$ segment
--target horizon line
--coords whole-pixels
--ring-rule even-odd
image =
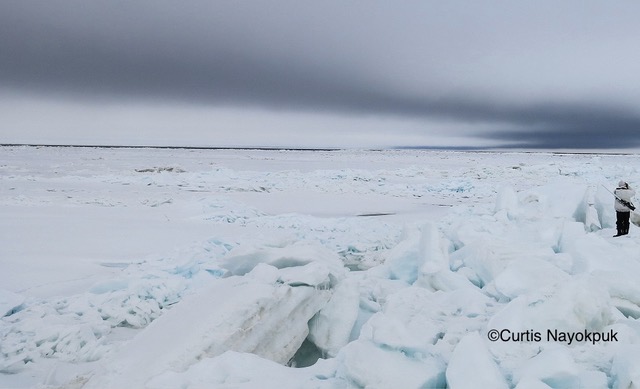
[[[497,147],[450,146],[400,146],[378,147],[294,147],[262,146],[189,146],[167,145],[128,145],[106,144],[56,144],[34,143],[0,143],[0,147],[48,147],[71,148],[93,148],[116,149],[168,149],[191,150],[248,150],[271,151],[334,151],[357,150],[375,151],[394,150],[414,150],[437,151],[466,152],[495,153],[524,153],[571,154],[636,155],[640,152],[625,152],[609,150],[586,149],[581,151],[580,149],[550,149],[546,150],[538,149],[525,149]]]

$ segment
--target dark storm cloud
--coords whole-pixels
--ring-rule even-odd
[[[535,110],[522,116],[525,120],[520,121],[525,124],[525,128],[497,131],[484,135],[503,142],[502,148],[519,147],[524,147],[532,149],[573,149],[629,149],[640,148],[640,117],[629,113],[616,110],[603,110],[599,107],[570,107],[563,106],[545,110]]]
[[[543,2],[517,5],[501,2],[404,2],[400,5],[372,2],[313,2],[280,0],[269,2],[215,1],[94,1],[51,0],[45,1],[0,1],[0,84],[10,89],[93,99],[145,99],[212,105],[247,106],[360,115],[382,115],[500,125],[503,130],[475,135],[518,146],[547,148],[639,146],[640,117],[633,85],[638,79],[630,63],[637,63],[634,33],[639,31],[632,16],[638,7],[632,4],[618,10],[592,2]]]
[[[185,7],[178,2],[98,2],[46,1],[42,2],[4,2],[0,6],[0,49],[4,54],[0,61],[0,76],[3,83],[15,87],[42,88],[80,94],[127,95],[165,99],[183,99],[196,101],[319,108],[344,106],[348,109],[366,108],[371,103],[366,100],[377,93],[357,80],[358,76],[340,57],[340,49],[318,37],[303,35],[324,33],[329,26],[319,25],[314,29],[304,25],[296,26],[295,11],[303,11],[295,4],[274,3],[278,8],[222,2],[191,2],[192,7]],[[331,19],[323,21],[312,19],[317,23],[331,23]],[[309,9],[301,17],[310,19]]]

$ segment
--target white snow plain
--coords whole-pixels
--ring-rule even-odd
[[[0,147],[0,388],[306,388],[452,388],[590,388],[640,389],[640,232],[633,225],[629,235],[615,238],[615,215],[610,190],[623,178],[636,188],[640,187],[640,156],[533,153],[484,153],[404,150],[370,151],[301,151],[68,148],[62,147]]]

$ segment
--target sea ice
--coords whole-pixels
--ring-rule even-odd
[[[115,354],[110,356],[110,360],[105,371],[92,377],[86,388],[121,387],[129,386],[143,387],[148,380],[166,371],[182,372],[202,358],[217,356],[229,350],[252,353],[279,363],[285,363],[290,360],[308,335],[308,322],[329,300],[332,291],[317,288],[312,285],[291,286],[292,273],[287,274],[291,284],[279,283],[277,269],[268,265],[260,265],[255,268],[255,274],[250,273],[243,277],[236,276],[212,280],[211,285],[184,299],[178,304],[153,322]],[[299,267],[303,280],[307,275],[305,269],[308,265]],[[187,322],[189,330],[181,330]],[[327,279],[330,273],[324,272]]]
[[[508,389],[509,385],[486,345],[484,343],[484,339],[476,332],[472,332],[460,340],[452,354],[447,367],[446,373],[447,387],[453,389],[495,388],[496,389]]]
[[[0,317],[6,316],[11,314],[22,305],[25,299],[24,297],[10,291],[0,289]]]
[[[612,195],[605,190],[623,177],[638,188],[638,156],[593,156],[534,153],[459,153],[412,150],[305,152],[283,151],[2,148],[0,167],[0,371],[0,388],[56,387],[223,388],[315,388],[319,389],[396,388],[497,388],[538,389],[579,387],[627,389],[639,385],[640,306],[638,229],[624,237],[612,238],[615,221]],[[618,331],[620,341],[571,344],[545,339],[547,331]],[[487,341],[488,330],[540,331],[545,340]]]

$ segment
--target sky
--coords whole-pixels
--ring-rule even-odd
[[[187,146],[210,147],[336,147],[359,148],[411,147],[503,149],[575,149],[640,150],[640,22],[640,2],[629,0],[613,2],[587,0],[541,1],[469,1],[281,0],[261,1],[201,0],[167,1],[3,0],[0,9],[0,143]]]

